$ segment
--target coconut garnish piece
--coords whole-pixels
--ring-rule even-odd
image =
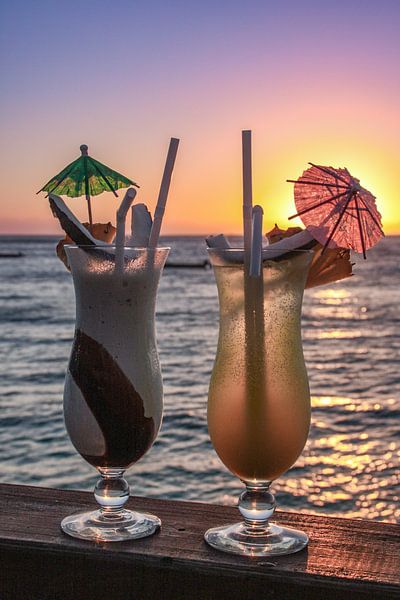
[[[96,223],[92,225],[91,229],[93,234],[96,239],[108,244],[111,244],[115,236],[116,229],[111,222],[106,223]],[[70,236],[67,233],[64,238],[58,242],[56,249],[57,257],[63,262],[67,269],[69,269],[68,262],[64,246],[69,244],[73,244],[74,242]],[[82,224],[87,230],[90,226],[88,222]]]
[[[352,268],[353,264],[350,260],[350,250],[337,248],[332,249],[328,248],[323,253],[323,246],[319,244],[314,250],[314,256],[310,268],[306,284],[306,289],[338,281],[353,276]]]
[[[300,227],[290,227],[285,230],[280,229],[276,222],[274,228],[267,233],[266,236],[270,245],[292,236],[305,230]]]
[[[280,229],[276,226],[273,231],[274,235],[271,236],[271,240],[275,240],[275,243],[271,243],[267,246],[263,248],[263,260],[279,258],[283,258],[294,250],[305,249],[311,249],[319,243],[306,231],[299,228],[290,228],[289,237],[285,237],[286,231]],[[206,239],[207,247],[215,249],[231,249],[228,241],[224,235],[221,234],[216,236],[210,236]],[[232,249],[229,254],[229,260],[226,256],[224,259],[236,264],[243,263],[243,249]],[[266,237],[270,243],[269,232]]]
[[[127,241],[127,246],[138,247],[147,247],[149,243],[149,239],[153,221],[150,213],[147,207],[144,203],[133,204],[131,211],[131,235]]]
[[[91,246],[95,247],[104,246],[104,241],[95,238],[77,218],[68,207],[62,199],[58,196],[51,194],[49,196],[49,204],[54,215],[59,221],[62,228],[75,244],[82,246],[86,246],[89,251]],[[102,253],[104,260],[114,261],[115,260],[113,251],[107,251],[105,247]],[[97,251],[97,257],[101,252]]]
[[[291,227],[286,230],[281,229],[276,225],[266,236],[274,250],[281,248],[287,250],[313,249],[314,253],[313,259],[310,267],[306,284],[306,289],[338,281],[346,278],[352,276],[352,264],[350,261],[350,251],[345,249],[338,248],[328,249],[322,254],[323,246],[316,241],[307,230],[301,230],[301,228]]]
[[[274,229],[267,233],[266,237],[270,245],[270,250],[273,251],[273,256],[279,256],[279,254],[284,254],[289,251],[310,249],[315,247],[318,243],[307,230],[303,230],[300,228],[291,227],[286,230],[281,230],[276,224]]]
[[[53,194],[49,194],[49,204],[54,216],[58,219],[62,228],[71,239],[78,245],[94,245],[92,246],[101,245],[100,241],[95,239],[91,233],[82,224],[72,212],[61,198]]]

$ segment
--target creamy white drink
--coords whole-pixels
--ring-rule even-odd
[[[76,330],[64,389],[64,410],[66,426],[72,442],[79,453],[89,462],[99,468],[117,467],[126,468],[141,458],[151,446],[157,435],[161,423],[163,402],[162,381],[156,343],[154,322],[156,293],[161,272],[168,253],[168,249],[126,249],[123,273],[116,271],[112,251],[69,246],[66,251],[73,276],[76,296]]]

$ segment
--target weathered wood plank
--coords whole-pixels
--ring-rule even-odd
[[[197,503],[131,498],[129,505],[137,509],[156,513],[163,521],[161,533],[147,539],[113,544],[95,544],[70,538],[61,532],[59,524],[63,516],[94,506],[93,496],[89,493],[54,490],[21,486],[0,485],[0,558],[3,575],[0,581],[0,600],[46,600],[113,599],[206,599],[226,598],[317,599],[400,598],[400,544],[399,527],[391,524],[277,512],[277,522],[306,530],[311,540],[307,550],[291,556],[266,559],[243,558],[218,552],[207,546],[203,540],[203,532],[209,527],[238,520],[238,512],[232,508]]]

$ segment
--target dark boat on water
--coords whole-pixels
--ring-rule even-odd
[[[19,258],[24,256],[24,253],[20,252],[0,252],[0,258]]]
[[[202,260],[204,261],[198,262],[170,262],[168,261],[165,266],[167,268],[172,268],[179,269],[184,268],[186,269],[201,268],[205,269],[210,268],[211,265],[207,259]]]

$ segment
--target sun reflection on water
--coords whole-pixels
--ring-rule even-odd
[[[311,468],[313,475],[302,480],[304,491],[315,505],[325,509],[336,504],[345,508],[347,516],[362,516],[370,518],[392,519],[400,516],[398,502],[399,478],[396,468],[400,455],[400,450],[395,441],[387,443],[384,436],[374,436],[367,430],[369,417],[356,417],[359,413],[373,414],[382,410],[381,404],[370,400],[360,399],[356,400],[340,396],[319,396],[312,399],[313,410],[319,415],[313,424],[314,431],[312,448],[304,459],[304,468]],[[335,432],[330,433],[330,422],[334,410],[344,410],[349,414],[348,420],[344,421],[338,433],[336,424]],[[395,400],[391,399],[390,405],[394,405]],[[368,507],[368,513],[364,510]]]
[[[352,330],[335,329],[329,330],[321,331],[314,335],[314,339],[353,339],[363,337],[364,333],[358,330]]]
[[[376,430],[368,429],[369,420],[377,413],[383,410],[382,404],[369,399],[356,399],[343,396],[313,396],[312,401],[313,419],[309,441],[303,454],[294,468],[274,484],[286,500],[286,494],[307,498],[308,505],[324,512],[343,510],[346,516],[393,520],[400,517],[399,500],[400,481],[397,468],[400,456],[400,450],[389,421],[386,425],[386,435],[377,435]],[[386,403],[386,408],[395,406],[395,398]],[[337,421],[337,414],[348,415]],[[313,512],[312,508],[304,512]]]
[[[331,287],[333,288],[328,288],[316,289],[313,294],[314,298],[323,299],[338,299],[340,300],[354,298],[354,294],[353,296],[350,291],[342,288]]]

